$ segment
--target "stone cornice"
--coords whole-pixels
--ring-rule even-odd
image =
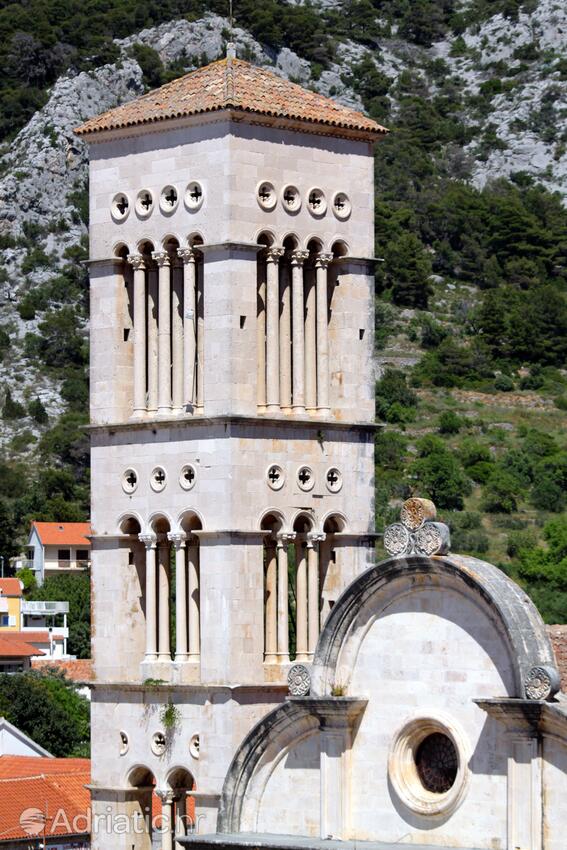
[[[230,695],[247,694],[257,692],[261,702],[265,694],[277,694],[286,695],[288,691],[288,682],[275,684],[261,682],[256,684],[247,685],[243,684],[207,684],[162,682],[158,685],[146,685],[142,682],[138,683],[117,681],[107,682],[97,680],[89,684],[93,691],[123,692],[138,693],[145,695],[155,693],[158,698],[165,692],[182,690],[186,693],[193,692],[197,695],[212,692],[219,694],[224,692]],[[173,662],[167,666],[173,666]]]
[[[206,255],[207,253],[236,252],[245,253],[252,252],[256,254],[266,246],[257,243],[226,240],[222,242],[206,244],[195,246],[200,251]]]
[[[209,426],[238,425],[263,427],[267,424],[276,427],[290,428],[296,431],[302,427],[316,431],[345,431],[354,430],[371,434],[384,427],[382,423],[355,421],[339,421],[330,419],[314,418],[299,416],[287,417],[283,415],[278,417],[235,415],[225,415],[221,414],[217,416],[184,416],[168,418],[151,418],[118,423],[92,424],[85,426],[87,430],[93,433],[153,430],[159,428]]]

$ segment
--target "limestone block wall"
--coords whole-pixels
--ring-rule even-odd
[[[473,699],[513,693],[510,658],[505,637],[477,603],[446,586],[437,588],[425,586],[399,596],[374,622],[366,634],[357,657],[350,684],[350,692],[369,700],[353,744],[351,767],[352,808],[351,827],[353,839],[397,842],[409,834],[416,843],[456,847],[505,848],[507,829],[507,768],[508,744],[499,725],[474,704]],[[468,774],[466,791],[461,804],[454,812],[432,816],[420,815],[409,809],[392,789],[389,778],[389,761],[396,735],[411,719],[438,717],[462,739]]]
[[[563,850],[565,843],[565,825],[567,821],[567,747],[564,739],[554,736],[544,738],[543,744],[542,761],[544,814],[543,823],[543,850]]]

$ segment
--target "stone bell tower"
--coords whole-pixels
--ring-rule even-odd
[[[386,131],[365,116],[230,56],[87,122],[75,132],[90,145],[91,402],[93,569],[93,812],[143,819],[143,834],[119,836],[108,825],[95,830],[94,847],[150,848],[155,793],[171,826],[161,837],[164,850],[170,848],[185,814],[193,811],[204,829],[214,830],[220,790],[231,758],[244,735],[284,695],[291,661],[311,661],[321,626],[343,587],[368,565],[373,552],[373,167],[372,148]]]

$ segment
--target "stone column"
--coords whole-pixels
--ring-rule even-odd
[[[278,270],[279,260],[283,253],[283,249],[275,248],[269,248],[266,253],[267,265],[267,274],[266,345],[266,411],[272,413],[280,411],[280,397],[279,326],[279,279]]]
[[[197,344],[196,325],[197,321],[196,314],[196,274],[195,255],[193,249],[185,247],[178,249],[178,256],[182,259],[183,265],[183,405],[195,405],[195,390],[196,376],[195,372]]]
[[[302,537],[296,539],[295,549],[296,567],[296,661],[307,661],[311,659],[308,653],[308,594],[307,571],[307,551],[305,543],[305,539]]]
[[[199,540],[194,534],[187,537],[188,590],[189,616],[189,661],[199,661],[200,655],[200,586],[199,575]]]
[[[204,263],[200,262],[196,266],[197,304],[197,355],[196,370],[197,374],[196,383],[196,408],[198,413],[203,413],[204,407],[204,354],[205,350],[204,339],[205,324],[204,317]]]
[[[156,597],[156,534],[152,532],[145,534],[140,534],[139,539],[145,545],[146,553],[145,587],[146,625],[146,638],[145,661],[155,661],[157,658]]]
[[[281,309],[279,331],[280,390],[280,406],[283,413],[291,413],[292,395],[292,365],[291,360],[292,356],[291,343],[291,300],[290,267],[286,257],[280,266],[280,295]]]
[[[187,815],[187,798],[186,791],[185,789],[181,791],[180,795],[175,802],[175,836],[185,836],[187,833],[186,823]],[[183,850],[185,845],[180,843],[179,841],[175,841],[175,850]]]
[[[176,596],[175,602],[176,614],[176,643],[175,662],[186,662],[188,657],[187,636],[187,605],[186,556],[185,541],[186,535],[182,532],[170,532],[167,536],[169,541],[175,546],[175,574]]]
[[[170,608],[169,604],[170,586],[170,549],[169,542],[165,534],[158,539],[158,556],[159,572],[158,585],[159,591],[158,602],[159,614],[158,637],[158,661],[168,661],[171,659],[170,642]]]
[[[316,289],[317,311],[317,405],[318,412],[324,416],[330,412],[329,402],[329,358],[328,335],[328,286],[327,277],[329,264],[333,258],[331,254],[319,253],[316,258]]]
[[[147,353],[148,361],[147,365],[148,375],[148,410],[153,413],[156,413],[158,408],[158,292],[157,269],[154,267],[150,267],[147,272],[148,284],[148,306]]]
[[[304,280],[306,292],[305,297],[305,319],[304,332],[305,354],[305,405],[307,413],[312,414],[316,413],[317,399],[317,370],[316,347],[316,289],[314,279],[314,272],[313,268],[306,268]]]
[[[132,265],[134,272],[133,288],[134,292],[134,349],[133,372],[134,377],[133,400],[133,416],[141,416],[146,413],[146,281],[144,256],[138,254],[128,256],[128,262]]]
[[[174,258],[171,262],[172,290],[171,319],[171,348],[172,370],[172,406],[173,412],[178,414],[183,410],[184,398],[184,329],[183,306],[183,296],[184,284],[182,267],[180,261]]]
[[[288,564],[287,549],[288,545],[295,537],[295,533],[289,534],[281,533],[277,535],[277,552],[278,582],[277,594],[278,600],[277,621],[277,658],[279,663],[285,663],[289,661],[289,635],[288,612]]]
[[[162,830],[161,828],[162,839],[161,850],[173,850],[173,810],[174,794],[171,792],[159,792],[162,803]]]
[[[277,660],[277,624],[278,612],[277,589],[277,562],[275,541],[267,540],[265,545],[266,561],[265,569],[266,571],[266,580],[265,589],[266,593],[265,606],[265,655],[264,659],[266,663],[275,663]]]
[[[305,414],[305,327],[303,271],[303,264],[309,255],[309,251],[302,251],[298,250],[291,253],[292,287],[292,324],[293,344],[292,351],[293,355],[292,373],[293,377],[292,398],[292,409],[295,414]]]
[[[260,256],[257,260],[257,403],[259,412],[264,412],[266,405],[266,265]]]
[[[320,630],[319,597],[319,543],[325,539],[325,533],[308,533],[307,538],[308,591],[308,648],[309,660],[312,660],[315,650]]]
[[[153,252],[152,256],[158,265],[159,283],[158,340],[158,366],[159,370],[158,385],[158,415],[168,415],[171,411],[171,289],[170,274],[170,259],[167,252]]]

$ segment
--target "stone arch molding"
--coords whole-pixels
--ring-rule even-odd
[[[354,664],[365,635],[372,624],[388,607],[395,598],[414,591],[415,586],[448,587],[466,597],[484,611],[500,631],[507,646],[513,681],[513,692],[507,696],[524,699],[527,695],[526,684],[534,667],[545,667],[557,671],[552,648],[544,624],[538,611],[524,591],[493,565],[475,558],[455,555],[429,557],[417,554],[386,560],[369,569],[351,583],[339,598],[327,620],[319,639],[312,668],[312,694],[329,694],[336,680],[348,686],[344,678],[350,665]]]
[[[227,774],[222,793],[218,827],[221,832],[255,832],[258,828],[263,797],[271,776],[288,753],[313,735],[343,737],[345,753],[356,730],[356,725],[366,708],[367,700],[349,690],[349,672],[355,668],[358,652],[370,627],[392,603],[423,588],[442,591],[446,589],[459,594],[493,624],[501,638],[507,665],[508,694],[494,694],[494,697],[535,698],[530,692],[530,676],[535,668],[557,673],[552,649],[541,617],[525,593],[499,570],[490,564],[473,558],[454,556],[430,556],[414,554],[403,557],[393,557],[370,568],[353,581],[338,599],[320,635],[310,673],[311,686],[309,695],[292,697],[264,717],[241,743]],[[321,797],[321,835],[348,838],[333,821],[332,813],[325,814],[325,804]],[[323,777],[324,759],[320,767],[322,788],[327,780]],[[336,682],[342,686],[337,696]],[[326,745],[321,741],[321,753]]]

